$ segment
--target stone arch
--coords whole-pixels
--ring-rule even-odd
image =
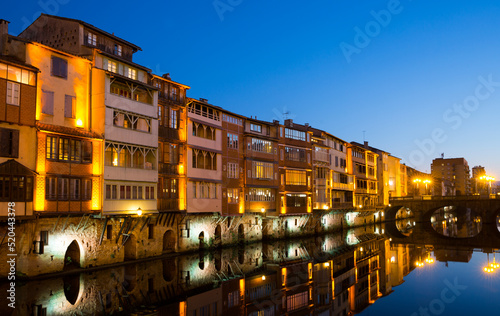
[[[137,243],[135,235],[131,234],[130,234],[127,239],[124,246],[124,260],[134,260],[136,259],[136,255],[137,249],[136,250]]]
[[[214,236],[214,245],[218,247],[220,247],[222,244],[222,237],[221,226],[220,224],[216,226]]]
[[[205,244],[204,246],[205,240],[204,242],[205,236],[204,231],[200,232],[200,233],[198,237],[199,243],[199,248],[200,250],[205,248]]]
[[[175,232],[174,234],[173,230],[168,230],[164,233],[163,238],[163,252],[168,252],[175,251],[175,247],[176,239]]]
[[[73,240],[68,247],[65,253],[64,258],[64,266],[63,271],[71,270],[80,267],[80,249],[79,245],[76,240]]]

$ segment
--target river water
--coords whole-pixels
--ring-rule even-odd
[[[449,224],[443,232],[442,223],[438,228],[446,239],[430,233],[424,244],[411,238],[414,224],[410,219],[391,226],[403,233],[396,237],[385,224],[352,229],[318,237],[256,243],[239,247],[219,249],[207,252],[178,255],[170,254],[160,258],[79,273],[37,278],[16,284],[16,310],[2,304],[0,315],[181,315],[185,316],[230,315],[270,316],[275,315],[457,315],[497,315],[500,310],[500,268],[495,268],[500,259],[500,245],[488,240],[471,247],[466,238],[449,239]],[[8,284],[1,283],[2,294],[7,292]],[[469,231],[479,231],[481,227],[469,225]]]

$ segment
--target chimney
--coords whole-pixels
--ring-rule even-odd
[[[2,36],[8,34],[8,25],[10,22],[3,19],[0,19],[0,36]]]
[[[200,101],[206,103],[208,103],[208,99],[200,98],[199,99]]]
[[[163,78],[171,80],[171,78],[169,73],[164,74],[162,76]]]
[[[369,149],[368,142],[369,141],[364,141],[364,147],[365,149]]]
[[[284,121],[284,125],[286,126],[293,127],[293,120],[291,119],[287,119]]]
[[[5,53],[4,50],[6,46],[8,34],[8,24],[11,22],[1,19],[0,20],[0,55],[4,54]]]

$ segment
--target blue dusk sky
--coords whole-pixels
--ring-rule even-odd
[[[444,153],[445,157],[465,157],[471,166],[484,165],[488,174],[500,178],[498,129],[500,114],[500,3],[496,1],[450,1],[412,0],[356,1],[340,0],[290,1],[238,0],[129,1],[111,2],[106,1],[43,0],[39,1],[9,1],[3,4],[0,17],[11,22],[9,31],[16,36],[42,12],[83,20],[140,46],[144,50],[135,54],[134,61],[150,68],[157,74],[170,73],[173,80],[191,86],[188,96],[195,98],[207,98],[209,102],[234,112],[264,120],[291,118],[298,123],[308,123],[347,141],[369,141],[370,145],[387,151],[420,170],[430,172],[430,162]]]

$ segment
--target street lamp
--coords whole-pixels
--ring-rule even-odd
[[[427,179],[422,182],[425,184],[425,192],[427,195],[428,189],[428,184],[432,183],[431,182],[431,181]]]
[[[419,193],[419,183],[423,182],[422,181],[421,179],[417,178],[415,179],[413,179],[413,183],[416,184],[416,195],[420,194]]]
[[[491,182],[496,180],[494,179],[496,178],[492,177],[485,175],[484,175],[479,178],[479,179],[484,181],[489,182],[488,195],[491,194]]]

